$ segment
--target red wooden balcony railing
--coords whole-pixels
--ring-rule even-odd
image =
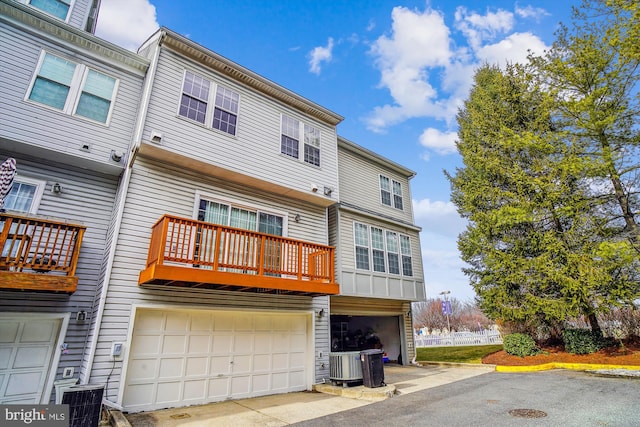
[[[152,228],[146,269],[140,273],[139,284],[156,284],[275,293],[287,293],[311,295],[326,295],[339,293],[334,278],[334,248],[309,242],[168,215],[164,215]]]
[[[9,289],[73,293],[77,287],[78,279],[75,275],[80,250],[86,226],[57,221],[8,213],[0,213],[0,247],[2,251],[0,255],[0,289]]]

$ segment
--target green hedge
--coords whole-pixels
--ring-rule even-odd
[[[521,333],[513,333],[503,337],[503,349],[509,354],[522,357],[534,355],[540,353],[540,349],[537,346],[535,340],[531,336]]]
[[[563,339],[566,351],[573,354],[586,354],[593,353],[603,348],[605,344],[601,334],[595,333],[590,330],[584,329],[567,329],[563,331]]]

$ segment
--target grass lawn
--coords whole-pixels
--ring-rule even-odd
[[[416,362],[443,362],[466,363],[475,363],[480,364],[483,356],[504,349],[500,343],[496,345],[455,346],[441,347],[423,347],[417,348],[417,353]]]

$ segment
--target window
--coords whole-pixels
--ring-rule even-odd
[[[283,236],[284,230],[284,216],[261,211],[257,209],[251,209],[227,203],[208,200],[200,198],[198,208],[198,220],[238,228],[265,233],[278,236]]]
[[[215,84],[201,76],[185,70],[182,93],[178,114],[182,116],[231,135],[236,135],[239,106],[239,94],[225,87]],[[214,105],[213,110],[207,107],[212,104]]]
[[[282,115],[281,128],[281,153],[294,158],[299,159],[299,151],[300,133],[304,135],[303,162],[316,166],[320,166],[320,130],[285,115]]]
[[[405,276],[413,276],[412,267],[411,245],[409,237],[404,235],[400,235],[400,243],[402,258],[402,274]]]
[[[107,123],[112,109],[118,82],[116,79],[94,70],[82,64],[78,64],[45,52],[43,52],[28,95],[29,100],[52,107],[65,113],[84,117],[102,123]]]
[[[20,176],[16,176],[9,193],[5,199],[4,204],[4,209],[11,211],[35,214],[37,211],[44,189],[46,182]]]
[[[46,13],[56,17],[62,20],[66,21],[67,16],[70,8],[70,0],[30,0],[30,5]]]
[[[388,206],[392,206],[398,209],[403,210],[402,185],[399,181],[391,180],[387,177],[380,175],[380,183],[381,199],[382,203]]]
[[[363,270],[370,270],[371,265],[373,271],[382,273],[387,272],[391,274],[407,276],[413,276],[412,266],[411,245],[409,236],[404,235],[377,227],[367,225],[360,223],[354,223],[354,234],[355,246],[356,268]]]
[[[354,229],[355,237],[356,259],[356,268],[360,269],[369,270],[369,252],[368,229],[366,225],[362,224],[356,223]]]

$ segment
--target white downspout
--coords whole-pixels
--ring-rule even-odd
[[[108,261],[103,282],[99,305],[94,328],[94,332],[90,346],[88,357],[87,370],[83,384],[88,384],[90,379],[103,317],[107,294],[111,276],[116,249],[119,238],[122,218],[132,173],[133,164],[142,139],[142,135],[152,89],[155,77],[160,50],[160,47],[164,38],[165,32],[161,31],[158,37],[157,45],[151,62],[148,68],[140,104],[133,140],[133,144],[129,154],[129,161],[127,167],[124,172],[121,185],[123,189],[121,201],[118,207],[116,219],[114,226],[114,233],[108,256]]]

